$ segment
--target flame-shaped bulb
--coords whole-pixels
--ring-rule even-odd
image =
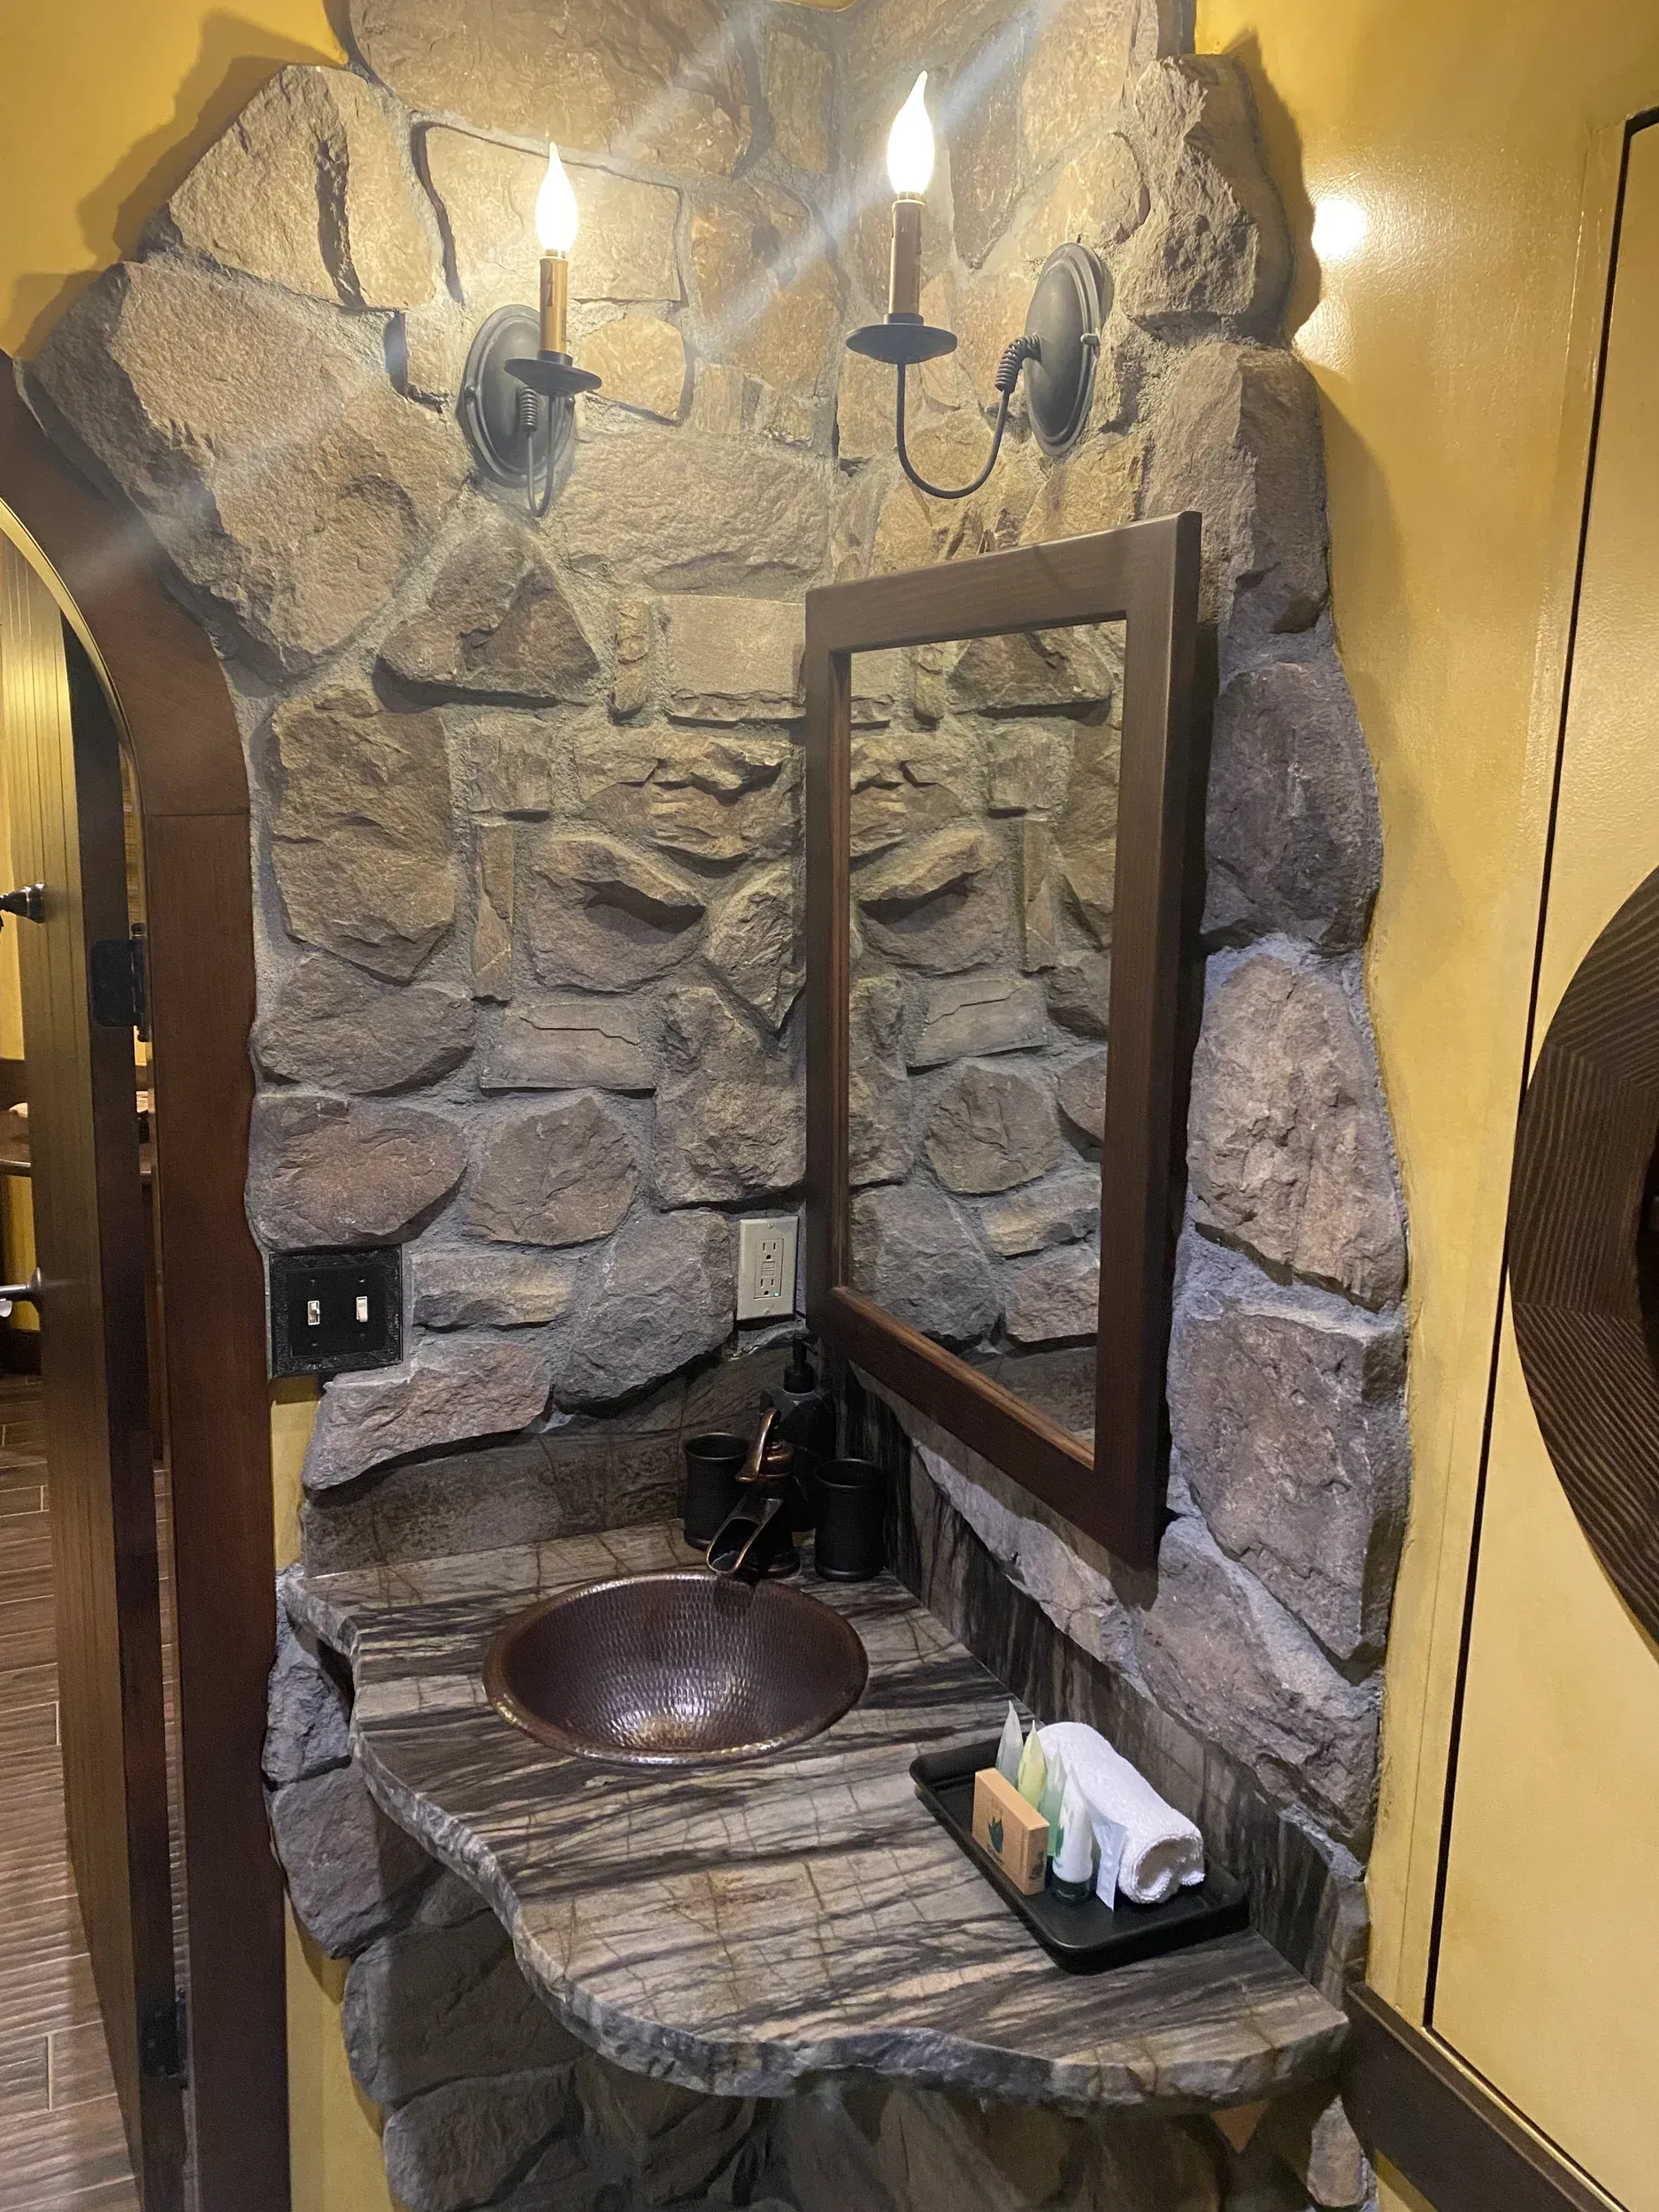
[[[534,212],[534,227],[541,251],[569,256],[578,232],[579,212],[574,191],[555,146],[549,146],[548,167],[537,194]]]
[[[926,193],[933,176],[935,152],[933,130],[924,102],[928,73],[923,71],[895,120],[890,132],[887,149],[887,168],[893,189],[898,196],[919,197]]]

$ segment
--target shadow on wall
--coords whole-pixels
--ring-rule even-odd
[[[132,254],[146,219],[175,190],[203,154],[278,70],[291,62],[331,64],[343,58],[343,50],[334,54],[239,14],[219,10],[204,17],[196,57],[177,85],[171,116],[130,145],[104,178],[75,204],[81,232],[98,265],[86,270],[28,272],[18,274],[4,313],[6,325],[23,333],[13,350],[25,357],[35,354],[56,319],[111,261]],[[343,0],[326,0],[326,14],[337,38],[343,32]]]

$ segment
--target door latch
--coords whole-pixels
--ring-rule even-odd
[[[44,923],[45,918],[45,887],[39,883],[0,895],[0,916],[8,913],[37,924]]]

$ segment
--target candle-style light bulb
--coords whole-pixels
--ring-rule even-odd
[[[539,188],[534,211],[535,231],[542,257],[541,265],[541,346],[543,352],[566,353],[569,285],[569,255],[578,231],[579,211],[574,192],[556,146],[549,146],[547,172]]]
[[[931,180],[934,162],[934,137],[925,104],[926,72],[923,72],[895,118],[888,138],[887,170],[895,193],[888,316],[920,316],[922,198]]]

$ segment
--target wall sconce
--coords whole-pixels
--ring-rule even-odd
[[[539,314],[518,305],[502,306],[485,319],[473,339],[463,377],[457,409],[461,424],[481,472],[497,483],[524,487],[531,515],[540,519],[549,508],[557,467],[572,433],[574,397],[601,386],[598,375],[576,366],[568,349],[569,258],[580,219],[575,196],[556,147],[549,146],[548,167],[537,196],[534,221],[541,253]]]
[[[895,195],[888,312],[884,322],[862,327],[848,337],[849,349],[894,365],[897,373],[896,431],[898,456],[909,480],[932,497],[966,498],[987,482],[1000,453],[1012,396],[1023,368],[1026,373],[1027,406],[1033,434],[1044,454],[1060,458],[1074,445],[1087,421],[1099,354],[1102,302],[1102,274],[1095,257],[1079,243],[1064,244],[1050,254],[1037,279],[1023,334],[1004,349],[994,380],[1000,397],[991,452],[980,474],[969,485],[950,489],[929,483],[913,466],[906,448],[906,387],[910,366],[947,355],[957,347],[956,334],[926,323],[920,311],[922,211],[934,162],[934,139],[925,103],[926,74],[924,71],[895,119],[888,140],[887,166]]]

